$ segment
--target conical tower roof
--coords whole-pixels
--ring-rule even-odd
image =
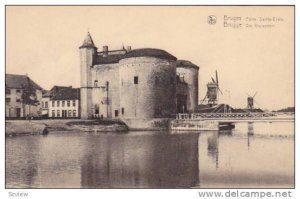
[[[87,34],[84,40],[82,46],[81,44],[80,48],[88,47],[92,48],[96,48],[96,46],[95,46],[92,38],[89,32],[87,32]]]

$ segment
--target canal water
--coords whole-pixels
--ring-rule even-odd
[[[236,128],[231,131],[209,132],[169,132],[137,131],[122,134],[112,133],[82,132],[54,132],[45,136],[30,136],[10,137],[6,138],[6,188],[294,188],[294,122],[279,122],[277,123],[244,123],[236,124]]]

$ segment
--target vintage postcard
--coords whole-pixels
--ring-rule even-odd
[[[5,53],[6,57],[5,92],[5,185],[6,189],[21,188],[207,188],[295,188],[295,92],[295,6],[97,6],[20,6],[6,5],[5,10]]]

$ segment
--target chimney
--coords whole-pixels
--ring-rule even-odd
[[[107,57],[108,55],[108,46],[103,46],[103,57]]]
[[[131,50],[131,46],[127,46],[127,52],[130,52]]]

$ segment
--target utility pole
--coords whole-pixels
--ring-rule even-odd
[[[107,97],[106,95],[107,99],[107,119],[108,117],[108,108],[109,102],[108,95],[109,87],[109,83],[107,80],[106,85],[106,91]]]

